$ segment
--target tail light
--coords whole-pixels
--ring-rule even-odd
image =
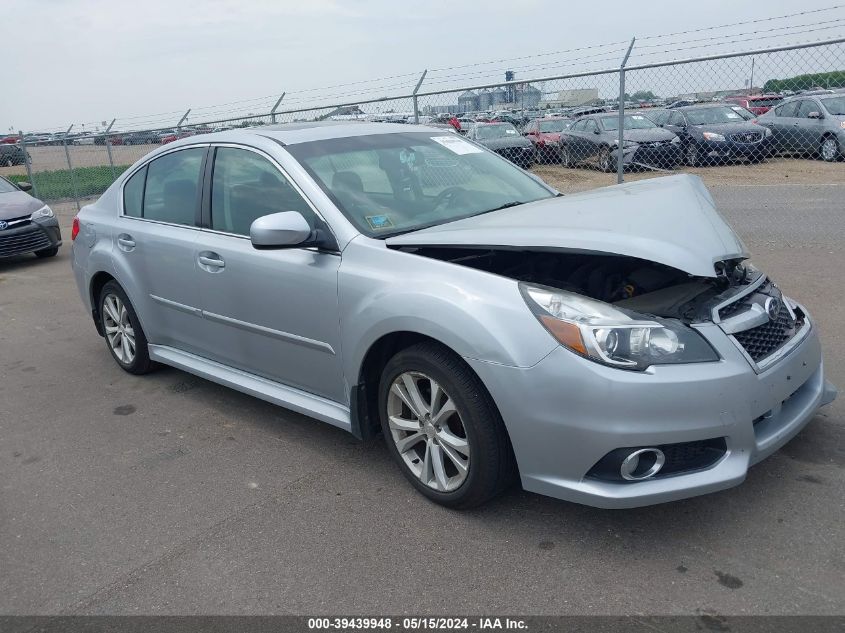
[[[71,236],[71,240],[74,241],[78,235],[80,230],[80,226],[78,216],[74,216],[72,223]]]

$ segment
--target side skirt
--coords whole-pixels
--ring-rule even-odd
[[[149,355],[152,360],[171,366],[277,405],[314,418],[351,432],[350,409],[333,401],[225,365],[167,346],[149,344]]]

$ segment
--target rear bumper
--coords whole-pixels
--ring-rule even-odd
[[[763,373],[756,373],[735,346],[714,324],[699,329],[723,357],[720,362],[654,367],[644,372],[629,372],[598,365],[560,347],[532,368],[515,368],[468,360],[490,391],[501,412],[509,432],[520,471],[523,487],[527,490],[596,507],[627,508],[672,501],[732,487],[743,481],[749,466],[772,454],[797,434],[812,418],[818,408],[836,398],[836,389],[825,380],[819,341],[814,329],[785,358]],[[609,452],[622,447],[644,447],[706,440],[724,437],[727,449],[723,456],[709,468],[636,482],[613,482],[586,477],[591,468]]]

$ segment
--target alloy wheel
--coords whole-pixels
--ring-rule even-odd
[[[686,154],[686,161],[689,166],[697,166],[699,161],[698,157],[699,153],[697,146],[693,144],[687,145]]]
[[[599,166],[602,172],[611,172],[610,148],[601,148],[599,156]]]
[[[114,294],[107,294],[103,301],[103,317],[105,333],[112,352],[119,361],[127,365],[132,363],[136,354],[136,343],[134,330],[130,322],[127,309],[121,298]]]
[[[837,153],[838,149],[836,140],[832,138],[827,138],[822,142],[821,149],[821,155],[824,161],[831,161],[835,160]]]
[[[442,492],[450,492],[461,486],[466,479],[470,465],[470,448],[464,425],[452,399],[435,380],[421,372],[414,371],[401,373],[391,385],[387,400],[387,411],[389,427],[392,439],[404,463],[414,476],[431,489]]]

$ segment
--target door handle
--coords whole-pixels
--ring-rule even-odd
[[[201,267],[212,272],[225,267],[225,262],[218,254],[207,252],[208,253],[203,253],[198,256],[198,261]]]
[[[117,239],[118,245],[121,249],[127,251],[131,250],[135,248],[136,244],[134,240],[130,235],[126,234],[120,234]]]

